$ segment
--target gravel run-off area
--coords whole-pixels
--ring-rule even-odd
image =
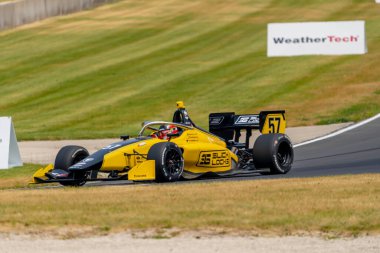
[[[280,252],[285,253],[319,253],[323,252],[346,253],[376,253],[380,252],[380,236],[371,236],[352,238],[326,239],[322,237],[296,236],[276,237],[223,236],[196,236],[193,234],[184,234],[171,238],[137,238],[128,233],[121,233],[107,236],[75,239],[67,239],[67,240],[20,235],[0,235],[0,252],[5,253],[10,253],[27,252],[31,253],[38,252],[44,253],[51,252],[61,253],[66,252],[72,252],[81,253],[87,252],[98,253],[111,252],[115,253],[122,252],[177,252],[190,253],[215,252],[224,253],[237,252],[276,253]]]

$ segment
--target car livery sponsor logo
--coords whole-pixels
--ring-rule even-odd
[[[78,163],[77,163],[73,166],[70,167],[74,168],[79,168],[81,166],[85,165],[90,162],[94,161],[94,158],[87,158],[83,160]]]
[[[184,118],[183,123],[186,125],[191,125],[191,122],[189,117],[187,111],[184,110],[183,112]]]
[[[235,125],[258,125],[259,123],[259,116],[257,115],[242,115],[237,118],[235,122]]]
[[[139,164],[143,162],[144,161],[143,157],[139,156],[141,155],[136,155],[135,158],[135,163]]]
[[[146,174],[142,174],[140,175],[134,175],[135,178],[140,178],[147,177],[147,175]]]
[[[359,36],[353,36],[355,35],[347,36],[343,36],[329,35],[325,37],[309,37],[309,36],[293,38],[279,37],[273,37],[273,42],[276,44],[303,44],[316,43],[314,44],[321,43],[354,43],[359,41]]]
[[[230,155],[228,151],[222,151],[202,151],[200,154],[199,161],[198,159],[197,166],[200,167],[226,167],[230,166]]]
[[[93,158],[87,158],[83,160],[75,164],[76,165],[70,166],[73,168],[78,168],[85,165],[89,162],[91,162],[95,159]]]
[[[107,146],[101,149],[105,150],[112,150],[122,146],[121,144],[112,144]]]
[[[210,117],[210,121],[209,124],[212,125],[220,125],[224,118],[224,116],[219,116],[221,117]]]
[[[51,175],[55,177],[68,177],[68,173],[63,173],[51,172]]]

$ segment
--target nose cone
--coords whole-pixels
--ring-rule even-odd
[[[132,138],[134,139],[130,139],[123,141],[118,142],[107,146],[97,151],[91,155],[79,162],[69,167],[69,171],[75,171],[82,170],[86,171],[93,170],[99,170],[101,167],[103,163],[104,157],[105,155],[118,149],[146,139],[147,138]]]

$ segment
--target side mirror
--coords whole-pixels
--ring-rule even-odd
[[[129,139],[131,137],[128,135],[124,135],[120,136],[120,139],[124,140],[124,141]]]

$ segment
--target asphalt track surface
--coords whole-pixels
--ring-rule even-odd
[[[294,150],[295,154],[295,160],[292,169],[288,174],[284,175],[262,176],[257,173],[251,173],[221,178],[205,177],[195,180],[180,181],[175,184],[187,183],[236,180],[270,179],[273,178],[292,178],[315,177],[353,174],[376,173],[380,173],[380,116],[378,118],[366,124],[335,136],[329,138],[304,145],[296,146]],[[135,184],[128,181],[110,181],[108,182],[87,182],[87,186],[124,185]]]
[[[375,120],[367,124],[333,137],[295,148],[295,162],[292,171],[286,176],[293,177],[305,177],[324,176],[348,174],[380,173],[380,117]]]
[[[376,173],[380,173],[380,114],[367,124],[359,123],[360,126],[348,131],[343,130],[341,134],[321,140],[294,147],[295,159],[291,171],[285,175],[279,175],[263,176],[257,173],[249,173],[225,177],[204,177],[194,180],[185,180],[169,184],[175,184],[224,181],[237,180],[252,180],[259,179],[290,178],[316,177],[355,174]],[[85,187],[104,186],[131,185],[141,184],[152,185],[157,183],[135,183],[125,180],[119,180],[117,181],[105,181],[87,182]],[[54,188],[62,186],[43,186],[37,188]]]

